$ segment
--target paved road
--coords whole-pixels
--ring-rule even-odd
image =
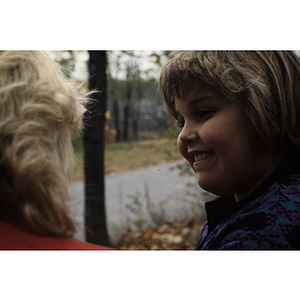
[[[196,184],[195,177],[189,177],[183,180],[179,174],[178,169],[174,168],[179,162],[159,165],[140,170],[114,174],[105,177],[106,201],[106,210],[108,230],[111,240],[116,241],[127,228],[135,229],[144,222],[144,225],[152,223],[160,219],[171,220],[175,217],[183,218],[194,209],[201,209],[203,202],[201,197],[203,192]],[[70,189],[71,195],[77,204],[76,209],[77,220],[79,224],[76,237],[84,241],[84,227],[83,223],[84,217],[84,187],[83,182],[79,182],[72,185]],[[193,193],[201,195],[196,199]]]

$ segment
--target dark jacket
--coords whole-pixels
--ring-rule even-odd
[[[251,195],[241,201],[235,202],[234,197],[221,197],[211,202],[206,203],[207,220],[200,237],[196,249],[201,250],[233,249],[240,250],[245,249],[252,250],[256,249],[263,250],[269,250],[300,249],[300,168],[299,164],[285,163],[278,168],[255,189]]]

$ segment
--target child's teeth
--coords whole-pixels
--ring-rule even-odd
[[[213,154],[204,153],[202,154],[198,154],[194,156],[194,160],[197,161],[199,161],[208,157],[212,155]]]

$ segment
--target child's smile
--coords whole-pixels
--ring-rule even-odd
[[[203,153],[194,155],[194,162],[192,168],[197,172],[199,171],[200,173],[202,166],[203,168],[203,164],[207,164],[207,162],[211,160],[208,159],[211,158],[214,154],[214,152],[209,152],[211,153],[206,152],[208,153]]]
[[[279,156],[263,152],[258,152],[255,148],[255,131],[246,115],[245,108],[241,103],[220,99],[213,94],[210,90],[204,89],[195,96],[186,97],[182,100],[175,99],[175,106],[178,113],[177,121],[181,124],[182,129],[178,137],[178,148],[180,152],[187,160],[197,175],[199,185],[204,189],[218,195],[227,195],[234,194],[236,199],[239,200],[250,194],[256,186],[276,168],[280,163]]]

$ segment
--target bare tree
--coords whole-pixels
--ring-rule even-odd
[[[123,112],[123,134],[122,139],[123,137],[123,141],[127,141],[129,136],[129,123],[131,115],[132,105],[132,97],[134,86],[134,71],[133,67],[134,61],[134,57],[133,55],[127,64],[126,69],[125,91],[125,100]]]
[[[109,246],[110,244],[107,230],[105,210],[105,192],[104,169],[104,153],[105,137],[104,126],[105,122],[107,81],[106,76],[106,51],[89,51],[89,71],[90,75],[89,84],[89,89],[99,91],[93,94],[93,98],[88,107],[88,112],[85,118],[85,123],[86,129],[83,136],[85,155],[84,153],[85,173],[85,193],[86,215],[85,219],[86,227],[86,238],[87,242]]]

